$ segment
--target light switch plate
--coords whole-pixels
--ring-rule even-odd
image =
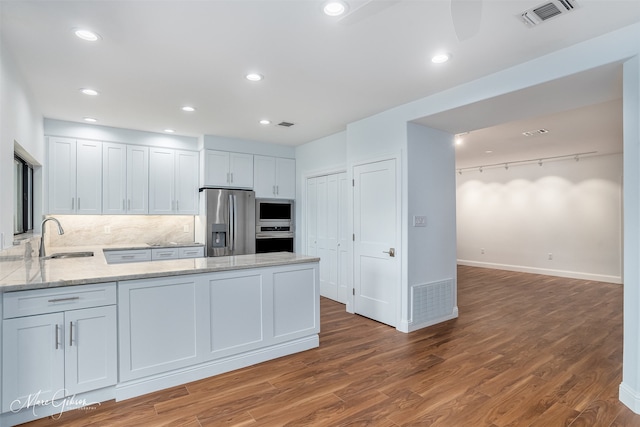
[[[426,227],[427,220],[426,216],[413,216],[413,226],[416,227]]]

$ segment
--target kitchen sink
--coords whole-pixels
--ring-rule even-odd
[[[94,252],[87,251],[89,252],[75,252],[55,253],[44,258],[47,259],[61,259],[72,258],[89,257],[94,256]]]

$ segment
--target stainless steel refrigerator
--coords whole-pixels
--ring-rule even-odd
[[[201,188],[201,206],[204,210],[201,214],[201,222],[206,236],[204,239],[206,243],[205,250],[206,256],[221,256],[251,254],[255,254],[255,195],[253,191],[210,188]]]

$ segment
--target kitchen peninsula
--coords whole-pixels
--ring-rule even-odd
[[[180,259],[108,265],[101,247],[64,248],[92,252],[93,256],[78,258],[41,259],[36,257],[0,260],[0,310],[2,325],[2,410],[0,425],[13,425],[67,410],[112,399],[121,400],[317,347],[319,343],[319,305],[318,258],[283,252],[225,257]]]

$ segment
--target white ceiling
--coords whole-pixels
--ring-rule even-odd
[[[457,41],[451,18],[449,0],[375,0],[341,22],[321,14],[322,0],[112,1],[0,1],[1,41],[14,60],[45,117],[73,121],[92,115],[103,125],[157,132],[173,127],[177,134],[192,136],[210,134],[296,146],[345,129],[348,123],[472,80],[630,24],[640,22],[640,0],[579,0],[579,9],[530,29],[517,19],[520,12],[544,2],[536,0],[484,0],[479,34],[462,42]],[[594,118],[614,118],[621,105],[611,101],[620,97],[618,64],[544,89],[545,96],[536,98],[535,109],[516,97],[493,100],[495,108],[472,106],[418,121],[454,133],[492,127],[510,121],[580,108],[566,117],[575,117],[585,135],[593,135]],[[484,155],[484,144],[502,134],[511,146],[525,149],[512,133],[543,127],[554,130],[541,138],[567,134],[567,127],[557,133],[554,126],[567,120],[561,116],[514,124],[513,130],[506,127],[470,133],[468,139],[488,136],[474,146]],[[84,26],[101,34],[101,41],[91,44],[75,38],[71,29]],[[430,62],[431,55],[442,49],[454,54],[450,62],[436,66]],[[246,81],[244,75],[253,70],[266,76],[259,84]],[[81,87],[95,88],[102,94],[90,98],[78,92]],[[181,112],[180,107],[187,104],[197,107],[196,113]],[[290,128],[276,126],[281,120],[296,123]],[[275,123],[265,127],[257,122],[266,117]],[[352,2],[352,10],[367,1]]]

